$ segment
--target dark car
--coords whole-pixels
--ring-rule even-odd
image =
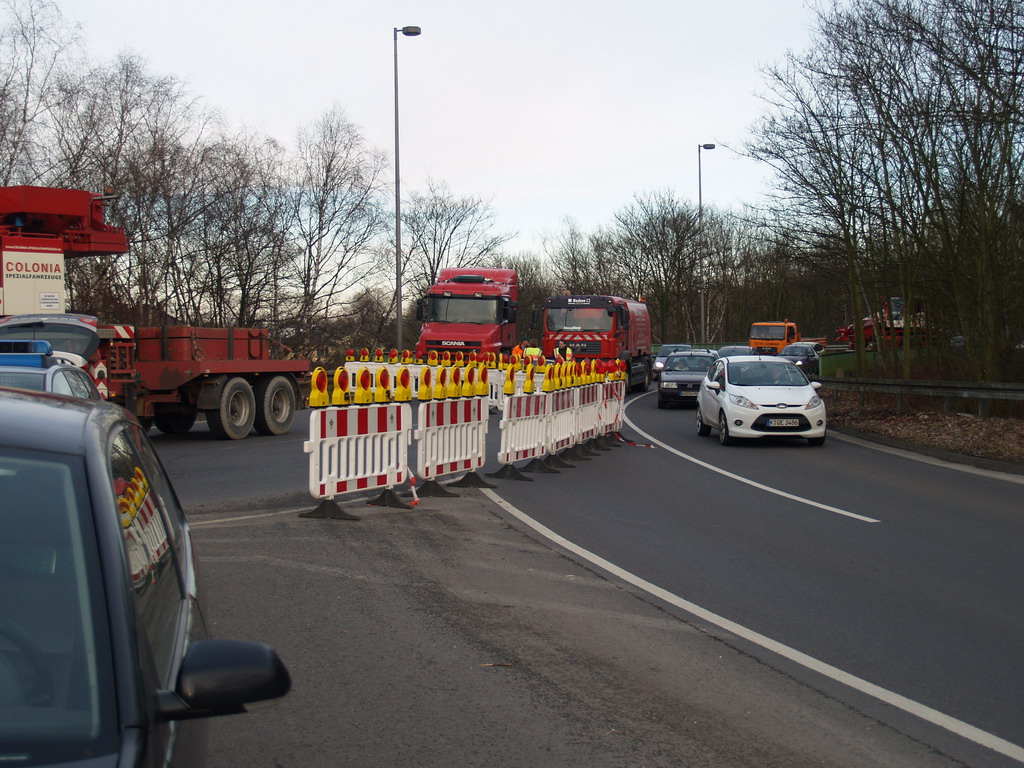
[[[726,357],[739,356],[754,355],[758,354],[754,348],[746,345],[731,345],[721,347],[717,350],[719,357]]]
[[[693,349],[691,344],[677,343],[675,344],[662,344],[654,356],[652,379],[657,380],[664,365],[666,358],[673,353]]]
[[[94,400],[103,399],[91,377],[80,367],[65,362],[54,353],[49,341],[18,341],[0,340],[0,387],[9,387],[62,394]]]
[[[290,675],[274,651],[261,643],[206,639],[203,617],[199,609],[193,548],[188,525],[173,489],[147,437],[130,413],[111,403],[0,388],[0,647],[0,757],[17,766],[197,766],[205,762],[205,717],[244,712],[247,703],[281,697],[290,689]]]
[[[658,388],[658,408],[664,408],[671,404],[695,404],[700,384],[708,370],[718,357],[716,353],[709,350],[691,350],[672,354],[666,358]]]
[[[786,346],[779,352],[778,357],[789,360],[799,366],[806,375],[818,375],[820,367],[820,354],[824,348],[820,343],[806,342],[796,342]]]

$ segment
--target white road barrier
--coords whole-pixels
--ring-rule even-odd
[[[444,475],[476,470],[484,466],[486,455],[486,438],[489,414],[488,397],[479,396],[445,400],[423,402],[418,405],[417,428],[414,433],[417,444],[417,477],[430,481]]]
[[[330,499],[347,493],[393,487],[406,481],[408,477],[408,456],[412,431],[411,405],[405,403],[321,408],[312,414],[310,420],[310,440],[304,443],[304,451],[310,454],[309,486],[313,498]]]

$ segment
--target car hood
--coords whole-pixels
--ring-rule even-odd
[[[757,386],[741,387],[736,385],[728,387],[727,391],[733,394],[741,394],[759,405],[770,405],[785,404],[789,406],[803,406],[815,396],[816,390],[809,386]]]
[[[706,372],[693,372],[667,371],[663,370],[661,373],[663,381],[675,381],[698,382],[705,378]]]

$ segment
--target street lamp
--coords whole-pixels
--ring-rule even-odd
[[[702,193],[701,150],[712,150],[717,147],[714,143],[698,144],[698,246],[700,250],[700,277],[701,281],[700,290],[701,338],[702,347],[707,344],[707,320],[705,308],[705,293],[706,285],[703,220]]]
[[[394,49],[395,153],[394,161],[395,169],[395,233],[396,255],[396,348],[402,351],[402,323],[403,319],[402,280],[401,212],[399,145],[399,103],[398,70],[398,36],[400,31],[402,35],[411,37],[420,35],[422,30],[417,26],[406,26],[393,29]]]

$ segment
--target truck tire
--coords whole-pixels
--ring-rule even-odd
[[[188,412],[159,412],[155,413],[153,418],[154,424],[160,431],[166,434],[184,434],[189,432],[195,423],[197,416],[196,411]]]
[[[242,439],[248,436],[254,424],[256,409],[255,397],[252,388],[244,378],[232,377],[227,380],[222,389],[219,398],[219,407],[205,411],[208,424],[212,433],[219,439]]]
[[[280,376],[264,377],[258,381],[255,391],[256,412],[254,426],[260,434],[271,436],[284,434],[290,429],[294,420],[296,405],[295,392],[288,377]]]

